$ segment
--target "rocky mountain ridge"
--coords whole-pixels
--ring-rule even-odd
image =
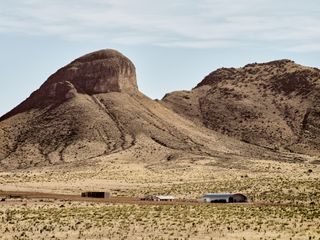
[[[319,155],[320,151],[320,90],[320,70],[316,68],[304,67],[286,59],[259,64],[249,64],[241,68],[222,68],[212,72],[207,76],[191,91],[179,91],[168,94],[162,99],[163,104],[179,114],[193,121],[198,124],[246,142],[257,145],[277,150],[282,150],[314,155]]]
[[[130,60],[117,51],[107,49],[88,54],[75,60],[49,77],[47,81],[27,99],[0,119],[0,168],[11,169],[46,166],[56,164],[81,164],[99,159],[112,161],[123,160],[145,162],[178,161],[195,161],[201,159],[212,162],[221,161],[228,159],[249,158],[253,157],[279,159],[279,154],[230,138],[185,119],[166,107],[162,103],[152,100],[139,92],[136,82],[135,67]]]
[[[167,94],[162,101],[151,100],[138,90],[134,64],[126,57],[115,50],[105,49],[85,55],[73,61],[49,77],[47,81],[27,99],[11,111],[0,118],[0,167],[9,169],[35,167],[59,164],[75,163],[79,164],[96,159],[126,159],[130,161],[155,162],[170,161],[208,161],[212,163],[216,161],[236,161],[236,159],[269,159],[291,161],[303,161],[304,155],[319,156],[320,142],[320,110],[319,106],[320,70],[301,66],[289,60],[282,60],[259,64],[249,64],[241,68],[223,68],[210,73],[192,91],[180,91]]]

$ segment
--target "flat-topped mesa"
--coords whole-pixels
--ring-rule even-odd
[[[105,49],[85,55],[75,60],[66,66],[62,68],[50,77],[42,87],[43,88],[50,88],[49,92],[54,96],[55,89],[58,84],[62,82],[68,82],[72,84],[78,92],[89,94],[105,93],[110,92],[122,92],[133,93],[138,91],[138,89],[134,64],[126,57],[117,51],[109,49]]]

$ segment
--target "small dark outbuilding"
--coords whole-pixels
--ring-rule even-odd
[[[94,198],[108,198],[110,197],[110,193],[106,192],[83,192],[82,194],[81,192],[81,197]]]
[[[209,193],[205,195],[202,198],[204,202],[213,203],[235,203],[248,202],[248,198],[244,195],[239,193]]]

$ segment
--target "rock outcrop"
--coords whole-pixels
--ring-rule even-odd
[[[114,50],[108,49],[90,53],[75,60],[49,77],[49,78],[43,88],[51,87],[55,88],[55,85],[64,82],[71,82],[79,92],[91,95],[94,94],[112,92],[122,92],[133,93],[138,91],[135,68],[134,64],[125,56]]]
[[[129,59],[117,51],[109,49],[105,49],[85,55],[75,60],[49,77],[47,81],[25,101],[10,112],[2,117],[0,120],[7,118],[16,114],[22,112],[35,108],[41,108],[54,103],[58,104],[65,101],[65,100],[73,97],[78,93],[91,95],[100,93],[117,92],[124,92],[130,94],[134,94],[138,92],[138,88],[136,78],[135,66]]]

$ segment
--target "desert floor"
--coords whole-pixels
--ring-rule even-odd
[[[320,239],[320,165],[303,162],[284,162],[254,159],[215,161],[203,158],[181,159],[174,161],[144,163],[132,161],[122,161],[118,159],[98,158],[87,163],[85,167],[72,164],[0,173],[0,191],[29,191],[80,195],[84,191],[109,191],[114,196],[142,197],[147,194],[170,194],[182,199],[199,199],[207,192],[239,192],[248,196],[252,202],[247,204],[204,204],[146,205],[115,203],[82,202],[66,200],[11,198],[3,195],[4,201],[0,201],[0,239],[196,239]]]

